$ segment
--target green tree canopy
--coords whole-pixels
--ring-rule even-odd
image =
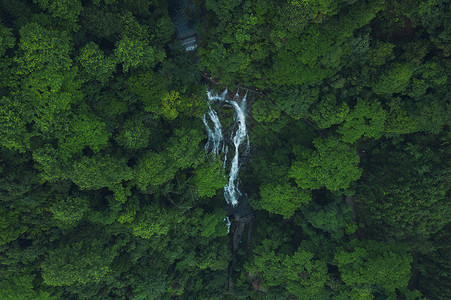
[[[335,191],[348,188],[351,182],[361,178],[362,170],[358,168],[359,158],[354,150],[348,144],[344,143],[333,137],[324,140],[320,138],[315,139],[313,143],[316,149],[314,151],[310,149],[302,149],[296,150],[298,158],[293,164],[290,171],[290,177],[294,178],[299,187],[306,189],[318,189],[324,186],[328,189]]]

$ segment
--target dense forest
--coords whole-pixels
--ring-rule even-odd
[[[193,0],[189,15],[197,20],[198,49],[186,52],[177,36],[167,0],[0,0],[0,299],[440,299],[451,299],[450,111],[451,89],[451,0]],[[245,86],[254,99],[248,113],[250,149],[240,172],[240,184],[254,210],[253,228],[244,235],[239,250],[232,256],[230,237],[225,222],[224,188],[228,178],[219,156],[204,150],[207,138],[202,118],[208,109],[207,91]],[[232,112],[224,107],[223,118],[231,120]],[[231,285],[228,270],[234,255],[236,261],[231,271]]]

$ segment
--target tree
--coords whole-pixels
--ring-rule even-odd
[[[188,52],[176,38],[172,17],[174,1],[124,0],[0,0],[0,187],[0,299],[167,299],[171,298],[192,299],[389,299],[450,298],[449,277],[449,111],[451,63],[449,0],[394,1],[318,0],[227,0],[185,1],[188,21],[202,20],[197,25],[198,50]],[[225,219],[222,189],[227,181],[222,160],[205,155],[203,144],[206,139],[201,118],[210,104],[204,95],[215,83],[256,90],[248,93],[247,125],[251,150],[241,159],[240,185],[255,213],[237,251],[230,251],[230,234]],[[230,131],[230,107],[223,105],[219,114],[225,131]],[[226,291],[229,267],[234,288]]]
[[[47,144],[45,146],[35,150],[32,155],[35,163],[35,168],[40,171],[39,176],[42,182],[54,182],[58,180],[64,180],[69,178],[69,174],[71,169],[70,161],[68,161],[62,157],[60,153],[54,148]]]
[[[267,184],[260,186],[260,192],[261,200],[257,202],[260,207],[272,213],[283,215],[284,218],[289,218],[294,214],[296,210],[300,209],[303,205],[307,204],[311,199],[311,194],[309,190],[300,189],[292,186],[287,183],[275,185],[273,184]]]
[[[306,149],[299,148],[297,152],[298,159],[292,164],[290,172],[290,177],[294,178],[299,187],[303,189],[318,189],[324,186],[329,190],[336,191],[349,188],[351,182],[361,178],[362,170],[358,168],[359,158],[354,150],[347,144],[340,141],[335,137],[330,137],[326,139],[317,138],[312,142],[317,150]]]
[[[318,57],[305,57],[304,60],[310,64],[306,64],[302,62],[303,57],[288,50],[280,50],[274,58],[274,68],[266,70],[265,74],[269,79],[277,85],[297,85],[304,84],[313,85],[328,77],[332,76],[335,72],[333,70],[322,66],[314,60]],[[328,51],[334,52],[330,49],[319,49],[325,52]],[[304,46],[308,45],[307,41]],[[302,51],[300,48],[298,51]],[[314,53],[318,53],[315,50]],[[309,48],[314,49],[315,47]]]
[[[3,57],[8,49],[14,47],[16,40],[12,33],[12,29],[4,26],[0,23],[0,36],[2,37],[0,41],[0,57]]]
[[[50,209],[55,219],[59,221],[64,225],[75,226],[83,217],[85,213],[88,209],[88,199],[85,197],[66,195],[60,195],[55,201],[52,205]]]
[[[139,68],[149,69],[153,67],[164,59],[166,55],[163,51],[155,48],[143,41],[136,39],[128,38],[130,37],[126,36],[116,43],[116,47],[114,52],[117,62],[122,64],[124,72],[128,72],[130,68],[134,69]]]
[[[320,128],[328,128],[336,124],[340,124],[344,121],[348,114],[350,110],[349,105],[345,102],[338,103],[340,102],[334,94],[327,94],[322,97],[322,99],[314,108],[312,114],[312,118],[318,126]]]
[[[363,166],[365,171],[357,188],[357,194],[362,220],[372,228],[374,234],[393,237],[397,239],[406,239],[416,249],[427,252],[431,250],[426,242],[430,235],[438,231],[450,221],[445,216],[450,213],[446,195],[448,190],[447,179],[449,172],[446,158],[447,150],[433,145],[438,142],[434,138],[419,134],[411,136],[404,141],[399,142],[393,146],[386,142],[382,142],[377,148],[369,149],[370,153],[369,159],[364,161]]]
[[[87,79],[92,79],[100,81],[102,83],[106,82],[110,78],[111,78],[115,69],[115,64],[114,60],[110,57],[105,57],[105,55],[96,43],[92,42],[88,42],[80,51],[80,55],[76,59],[81,66],[80,71],[84,73]]]
[[[6,279],[6,278],[0,281],[0,297],[5,300],[22,299],[26,300],[37,299],[49,300],[52,299],[58,299],[58,296],[54,295],[53,297],[50,293],[43,291],[36,291],[33,282],[36,276],[29,274],[17,274],[14,276]]]
[[[203,160],[204,156],[200,149],[199,144],[203,137],[197,129],[180,128],[182,129],[174,129],[174,135],[170,138],[166,144],[166,152],[169,158],[178,169],[185,169],[191,167],[196,167]]]
[[[45,283],[51,286],[56,286],[85,285],[94,283],[98,283],[106,279],[106,276],[111,273],[111,265],[114,259],[118,254],[118,244],[111,246],[100,240],[91,238],[86,240],[67,243],[62,243],[56,248],[50,251],[41,265],[43,278]]]
[[[140,209],[135,219],[131,224],[133,230],[133,234],[142,238],[148,239],[155,238],[161,235],[165,235],[169,232],[171,223],[171,215],[167,213],[165,209],[160,209],[156,202],[151,205],[147,206]]]
[[[109,187],[111,188],[122,181],[126,181],[132,179],[132,173],[130,168],[128,167],[124,158],[119,159],[106,154],[101,155],[99,154],[92,157],[82,157],[79,161],[75,161],[73,165],[73,172],[70,177],[74,183],[83,189],[91,189],[96,190],[105,187]]]
[[[384,123],[386,118],[386,114],[379,102],[369,103],[359,98],[356,105],[350,113],[345,118],[345,122],[339,128],[337,132],[342,134],[341,140],[351,144],[353,143],[362,136],[379,139],[384,131]]]
[[[1,230],[0,241],[0,245],[5,244],[17,239],[20,235],[27,231],[28,228],[20,221],[19,216],[19,212],[11,209],[10,207],[5,207],[1,206],[0,209],[0,226]]]
[[[163,74],[158,74],[150,71],[136,74],[131,76],[127,81],[127,85],[129,89],[142,103],[146,112],[151,112],[155,119],[161,117],[169,121],[176,119],[181,113],[189,116],[200,116],[203,114],[205,107],[204,96],[205,98],[205,90],[202,88],[196,88],[192,93],[182,93],[172,89],[170,86],[174,84],[169,80],[174,75],[166,75],[167,69],[165,69]],[[185,85],[185,90],[188,88]],[[182,75],[186,77],[187,74]]]
[[[123,28],[123,24],[121,19],[120,14],[115,8],[106,6],[102,4],[102,7],[100,8],[93,5],[88,5],[84,6],[80,14],[80,18],[79,23],[81,27],[85,30],[87,34],[92,35],[96,39],[103,39],[112,42],[116,41],[117,37],[120,33]],[[100,0],[95,0],[96,2],[100,2]],[[101,4],[97,4],[98,7]]]
[[[108,142],[111,135],[106,129],[106,124],[100,120],[91,113],[80,113],[80,114],[72,116],[68,121],[66,132],[59,140],[59,152],[62,158],[65,159],[74,155],[80,154],[82,150],[88,147],[95,153],[97,153],[108,145]]]
[[[370,52],[369,63],[370,65],[375,66],[381,66],[385,64],[388,59],[392,59],[394,58],[393,51],[395,47],[395,45],[391,43],[385,43],[380,41],[376,41],[373,47]]]
[[[218,189],[225,187],[227,183],[227,178],[226,178],[224,169],[220,160],[216,159],[202,164],[194,170],[193,184],[198,188],[197,192],[200,197],[211,197],[215,195]]]
[[[349,249],[338,249],[335,256],[335,261],[341,274],[341,278],[345,284],[349,286],[356,292],[359,297],[369,297],[376,294],[383,293],[387,296],[392,297],[396,297],[396,289],[405,289],[410,281],[411,269],[410,265],[413,259],[405,244],[378,242],[371,240],[362,241],[354,240],[349,244]]]
[[[13,48],[16,43],[16,39],[12,33],[12,29],[4,26],[0,23],[0,78],[1,76],[0,83],[0,88],[7,86],[10,76],[9,68],[11,61],[9,56],[5,55],[9,49]]]
[[[387,133],[403,134],[407,134],[417,132],[419,129],[419,125],[414,115],[411,114],[407,108],[409,106],[398,97],[392,98],[388,104],[389,108],[387,112],[387,118],[385,123],[385,127],[384,131]]]
[[[253,260],[253,264],[247,267],[247,270],[254,274],[260,271],[266,285],[271,287],[280,286],[284,288],[291,294],[304,299],[314,299],[318,297],[322,298],[326,296],[324,286],[327,279],[327,268],[326,263],[315,258],[314,253],[306,251],[301,248],[297,249],[292,255],[287,255],[273,251],[269,251],[268,247],[270,247],[267,240],[264,240],[259,248],[253,250],[256,254]]]
[[[148,146],[150,137],[152,133],[150,129],[144,124],[144,117],[141,115],[136,115],[126,120],[125,121],[121,130],[116,138],[115,138],[119,144],[126,149],[135,150],[144,148]],[[154,135],[157,133],[153,133]]]
[[[58,0],[54,1],[44,0],[33,0],[34,3],[39,5],[43,9],[48,10],[52,16],[54,16],[60,23],[58,24],[65,28],[75,31],[79,30],[79,26],[77,25],[78,17],[83,8],[80,0]]]
[[[168,158],[158,153],[150,151],[144,154],[138,161],[137,165],[134,169],[134,180],[137,186],[142,190],[147,190],[151,186],[157,186],[162,184],[172,179],[177,171],[177,170],[170,162]]]
[[[228,21],[232,16],[232,15],[231,11],[237,7],[238,6],[239,6],[242,1],[243,0],[235,0],[231,1],[223,0],[207,0],[205,4],[207,9],[214,11],[217,16],[218,16],[220,20],[224,21]]]
[[[14,60],[12,75],[15,81],[11,81],[10,87],[14,92],[18,102],[24,107],[27,112],[25,116],[27,124],[33,122],[34,130],[45,134],[64,129],[63,121],[67,116],[69,108],[83,97],[79,89],[81,82],[76,78],[78,69],[72,66],[72,61],[69,55],[70,49],[70,38],[67,33],[48,30],[35,23],[29,23],[20,29],[20,39],[18,52]]]
[[[135,281],[131,284],[134,286],[133,293],[133,299],[138,299],[142,300],[149,299],[160,299],[167,289],[166,274],[162,273],[150,272],[150,268],[146,268],[139,273],[135,278],[140,280]]]
[[[352,233],[356,230],[357,226],[352,220],[351,210],[348,206],[343,203],[338,204],[336,203],[331,203],[326,206],[322,207],[316,204],[315,210],[309,210],[305,212],[303,217],[315,228],[320,229],[330,234],[332,239],[336,241],[341,241],[346,233]]]
[[[290,88],[282,89],[275,91],[274,96],[276,99],[277,107],[283,110],[283,111],[294,119],[298,119],[307,117],[310,113],[310,109],[313,104],[318,101],[319,97],[319,89],[305,85],[298,88]],[[272,110],[278,111],[274,107]],[[260,101],[256,103],[257,105]]]
[[[413,74],[413,68],[408,64],[394,63],[387,67],[384,72],[380,74],[378,79],[373,86],[373,90],[375,94],[382,95],[390,95],[394,93],[403,93],[406,89],[408,85]]]
[[[433,299],[445,299],[451,297],[451,285],[448,279],[451,277],[451,256],[450,245],[447,241],[449,240],[449,222],[443,229],[435,234],[430,241],[434,244],[435,251],[421,255],[418,259],[418,264],[413,264],[420,272],[418,287],[424,295],[425,297]]]
[[[17,97],[9,98],[3,96],[1,100],[2,105],[0,107],[0,142],[3,147],[10,150],[18,150],[21,152],[25,152],[30,146],[30,139],[33,135],[28,132],[26,128],[27,118],[26,107],[22,102],[17,100]]]

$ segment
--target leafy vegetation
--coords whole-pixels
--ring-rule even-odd
[[[450,142],[451,4],[449,0],[388,1],[322,0],[194,0],[192,13],[198,20],[198,49],[187,53],[176,36],[176,29],[168,13],[171,0],[0,0],[0,299],[425,299],[450,299]],[[201,77],[202,72],[232,90],[236,84],[253,90],[248,122],[251,149],[240,172],[240,189],[246,193],[255,212],[252,229],[233,258],[225,218],[223,187],[228,182],[220,159],[204,151],[206,139],[202,117],[207,111],[206,92],[213,84]],[[231,113],[224,107],[220,116],[229,121]],[[228,267],[232,280],[229,287]]]

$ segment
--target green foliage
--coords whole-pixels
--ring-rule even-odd
[[[323,207],[316,211],[310,211],[305,214],[305,218],[314,228],[320,229],[329,233],[333,239],[338,241],[342,239],[345,233],[353,233],[352,230],[355,225],[352,221],[352,217],[350,212],[350,208],[344,204],[338,204],[334,203]]]
[[[227,185],[227,180],[224,169],[222,167],[222,163],[218,158],[212,161],[205,164],[201,165],[195,169],[194,173],[193,184],[198,188],[197,192],[200,197],[211,197],[215,195],[217,190],[222,188]]]
[[[207,9],[214,11],[217,16],[218,16],[220,20],[225,21],[227,21],[230,17],[231,19],[231,11],[238,6],[239,6],[242,1],[243,0],[231,0],[233,1],[225,0],[206,0],[205,5]]]
[[[33,282],[35,275],[22,274],[18,274],[13,277],[0,281],[0,297],[5,300],[24,299],[24,300],[41,299],[45,300],[49,299],[58,299],[52,296],[47,292],[39,291],[40,292],[35,291]]]
[[[56,219],[67,225],[74,225],[83,218],[84,214],[88,209],[88,200],[83,197],[72,196],[66,195],[62,195],[54,202],[50,209],[55,219]]]
[[[85,72],[88,79],[94,79],[99,81],[103,83],[113,76],[112,72],[113,72],[115,68],[115,62],[109,57],[105,57],[105,55],[96,43],[90,42],[83,47],[80,51],[80,55],[77,57],[77,61],[80,63],[82,72]]]
[[[392,146],[385,144],[379,149],[374,149],[371,157],[364,165],[365,172],[362,178],[362,184],[358,188],[358,195],[362,214],[369,217],[364,222],[377,225],[378,231],[390,236],[410,241],[414,247],[424,251],[429,251],[428,246],[424,241],[432,234],[444,227],[450,221],[445,217],[449,212],[449,207],[445,199],[448,188],[446,184],[449,173],[448,163],[445,158],[447,151],[443,151],[433,147],[431,139],[417,134],[415,139]]]
[[[14,47],[16,40],[13,35],[12,33],[12,29],[4,26],[0,24],[0,57],[4,56],[7,50]]]
[[[293,187],[288,184],[279,185],[268,184],[260,186],[260,190],[261,199],[258,203],[260,207],[272,213],[281,214],[284,218],[288,218],[292,216],[296,210],[300,209],[303,205],[308,203],[311,199],[310,190],[304,190]]]
[[[120,132],[116,139],[119,144],[124,148],[132,150],[136,150],[147,147],[151,133],[150,129],[146,127],[143,121],[143,117],[139,115],[128,119],[125,121],[123,127]]]
[[[124,72],[127,72],[130,68],[134,69],[139,68],[149,69],[155,66],[159,62],[163,61],[165,54],[163,51],[156,49],[147,43],[137,39],[133,39],[125,36],[117,43],[114,52],[117,62],[122,64]]]
[[[298,154],[298,159],[293,164],[290,171],[290,177],[294,178],[299,187],[303,189],[318,189],[324,186],[329,190],[336,191],[348,188],[351,182],[361,178],[362,170],[358,168],[359,158],[353,149],[347,144],[342,142],[336,138],[332,137],[324,140],[320,138],[315,139],[313,142],[316,148],[314,152],[310,149],[302,149]]]
[[[58,19],[61,23],[62,27],[65,27],[72,30],[76,31],[80,28],[77,24],[78,16],[82,10],[82,6],[81,1],[77,0],[58,0],[54,1],[46,0],[33,0],[34,3],[39,5],[41,8],[49,11],[51,15]]]
[[[19,215],[17,211],[12,210],[7,207],[0,207],[0,226],[1,230],[0,241],[0,245],[5,244],[17,239],[20,234],[24,233],[28,228],[22,224],[19,219]]]
[[[203,158],[203,154],[199,146],[200,141],[203,137],[197,130],[193,129],[181,128],[183,129],[176,129],[173,136],[168,140],[166,150],[169,157],[173,162],[177,168],[184,169],[190,167],[194,167],[198,166],[200,162]]]
[[[60,71],[67,70],[70,66],[72,62],[69,56],[70,48],[70,36],[65,32],[60,32],[46,29],[35,23],[29,23],[21,28],[20,33],[19,50],[20,56],[13,60],[18,64],[18,68],[14,71],[18,75],[27,75],[44,71],[48,74]],[[46,79],[41,83],[49,85],[52,91],[60,87],[60,80],[54,81],[56,73],[52,77]]]
[[[134,180],[136,181],[136,185],[142,190],[146,190],[149,185],[156,186],[160,185],[169,180],[173,178],[177,170],[172,164],[171,166],[169,159],[162,155],[154,152],[149,151],[143,156],[139,159],[136,167],[134,170]]]
[[[59,32],[48,30],[35,23],[29,23],[20,29],[20,38],[18,54],[13,60],[15,64],[12,74],[15,79],[10,85],[15,92],[16,96],[27,112],[24,117],[27,123],[33,121],[35,129],[44,133],[62,129],[61,120],[67,116],[66,111],[70,109],[71,105],[79,101],[83,94],[79,91],[80,83],[76,78],[78,68],[72,67],[72,61],[69,55],[70,49],[70,38],[66,32]]]
[[[389,103],[389,109],[387,113],[387,118],[385,124],[385,132],[391,133],[402,134],[406,134],[416,132],[418,131],[418,123],[416,119],[410,114],[406,108],[406,104],[402,102],[398,96],[397,98],[392,98]]]
[[[154,204],[141,208],[137,216],[131,225],[133,229],[133,234],[142,238],[149,239],[163,235],[167,234],[170,229],[170,224],[168,221],[169,216],[164,209],[160,209],[159,206]]]
[[[319,95],[319,91],[317,88],[313,88],[305,85],[298,88],[284,89],[277,91],[274,96],[276,99],[277,106],[294,119],[304,118],[309,115],[309,110],[312,104],[318,101]],[[277,111],[274,107],[272,110]],[[261,100],[255,104],[262,102]]]
[[[111,41],[115,39],[121,30],[122,24],[119,13],[117,11],[105,8],[101,9],[94,6],[84,6],[82,11],[80,15],[80,24],[84,30],[96,38],[105,39]]]
[[[307,57],[302,58],[302,56],[287,50],[281,50],[274,59],[274,69],[266,71],[266,76],[279,85],[294,85],[307,84],[311,85],[317,83],[323,79],[333,75],[333,70],[325,68],[309,60],[313,60],[318,57],[312,53],[313,58]],[[310,62],[309,66],[303,62],[303,61]],[[330,51],[330,49],[322,51]],[[299,51],[303,51],[300,48]]]
[[[0,144],[7,149],[14,150],[18,150],[25,153],[25,149],[29,148],[31,134],[26,131],[26,118],[25,105],[16,99],[14,99],[3,97],[1,100],[2,105],[0,107]]]
[[[336,131],[343,135],[341,140],[348,143],[352,143],[359,139],[362,136],[375,139],[380,138],[384,130],[384,123],[387,115],[378,102],[369,103],[359,98],[356,105],[351,112],[347,114],[344,124]]]
[[[450,245],[447,241],[449,238],[449,225],[448,225],[435,235],[431,240],[436,249],[434,252],[421,255],[418,261],[418,270],[420,270],[419,287],[418,287],[427,298],[448,298],[451,294],[451,285],[448,279],[451,275],[451,267],[450,263],[451,259]]]
[[[406,288],[409,281],[411,269],[410,265],[413,259],[406,246],[402,244],[379,242],[369,240],[361,242],[354,239],[350,245],[349,250],[339,249],[334,257],[341,274],[341,279],[357,293],[358,297],[369,297],[373,294],[383,290],[388,297],[395,297],[395,290]]]
[[[84,156],[81,160],[74,163],[73,168],[73,172],[71,176],[72,181],[78,185],[81,189],[99,189],[105,187],[112,187],[122,181],[130,180],[132,175],[131,170],[127,165],[125,159],[121,158],[120,159],[107,155],[97,155],[92,157],[88,157]]]
[[[330,15],[336,13],[338,9],[340,1],[320,0],[304,0],[298,1],[294,0],[296,1],[290,1],[292,6],[296,6],[301,7],[305,9],[311,9],[314,16],[318,14]]]
[[[313,0],[223,0],[189,1],[190,7],[182,10],[196,26],[198,49],[187,52],[176,38],[176,28],[170,15],[175,1],[143,0],[34,0],[0,1],[0,299],[256,299],[422,299],[450,299],[449,228],[449,142],[451,7],[448,0],[397,1]],[[251,150],[240,158],[239,186],[254,210],[251,224],[226,226],[222,190],[227,181],[222,158],[205,155],[202,117],[209,105],[204,93],[215,84],[220,88],[237,86],[249,88],[247,120]],[[229,147],[231,110],[225,106],[218,112]]]
[[[280,112],[278,108],[274,105],[272,105],[262,99],[253,105],[253,109],[252,114],[254,118],[257,122],[272,122],[280,117]]]
[[[227,233],[227,228],[225,225],[223,220],[221,219],[223,215],[223,209],[216,209],[213,213],[209,214],[204,214],[200,221],[201,227],[201,236],[207,238],[215,238],[225,236]]]
[[[68,178],[69,165],[67,163],[63,163],[63,159],[62,159],[57,151],[53,148],[48,145],[46,146],[35,150],[33,153],[33,159],[36,163],[36,169],[41,170],[40,175],[41,181],[53,182],[59,180],[63,180]]]
[[[141,279],[141,281],[133,291],[133,299],[158,299],[165,293],[167,289],[166,285],[166,281],[162,274],[145,274]]]
[[[350,109],[347,103],[345,102],[338,103],[338,99],[332,94],[327,94],[322,98],[321,102],[318,103],[313,110],[312,117],[316,124],[320,128],[328,128],[336,124],[341,124],[345,119],[349,113]]]
[[[185,93],[177,92],[169,87],[170,83],[165,76],[151,72],[144,73],[139,73],[131,76],[127,82],[129,89],[145,106],[144,111],[153,113],[155,119],[161,117],[167,120],[174,120],[181,114],[198,117],[203,113],[204,95],[204,90],[201,88]],[[201,92],[202,98],[200,99],[200,94]]]
[[[114,247],[110,247],[106,245],[99,240],[94,239],[84,241],[69,243],[60,246],[54,250],[50,251],[48,255],[41,265],[42,269],[42,276],[45,283],[51,286],[66,286],[76,284],[80,284],[84,285],[90,283],[98,283],[103,280],[111,271],[111,264],[114,258],[118,254]]]
[[[395,47],[395,45],[394,44],[377,41],[374,46],[375,47],[371,49],[369,60],[370,65],[375,66],[381,66],[385,64],[387,60],[394,57],[393,55],[393,51]]]
[[[404,92],[408,85],[413,74],[413,68],[408,64],[404,64],[396,63],[390,65],[384,72],[380,74],[378,79],[373,86],[373,90],[375,94],[382,95],[389,95],[395,93],[400,93]]]
[[[269,287],[278,286],[284,286],[289,293],[298,297],[305,299],[315,299],[315,297],[324,297],[324,286],[327,279],[327,268],[326,263],[314,258],[314,253],[299,249],[292,255],[286,255],[272,251],[268,251],[269,249],[258,248],[253,250],[260,255],[254,255],[253,264],[249,271],[253,273],[261,272],[266,285]],[[269,244],[266,239],[261,247],[265,247]]]
[[[81,152],[84,148],[88,147],[96,153],[98,153],[100,149],[104,148],[108,143],[109,138],[111,134],[106,131],[106,124],[98,120],[95,116],[89,114],[75,115],[67,124],[69,128],[67,134],[59,140],[59,147],[64,154],[69,155],[73,152],[75,154]]]

